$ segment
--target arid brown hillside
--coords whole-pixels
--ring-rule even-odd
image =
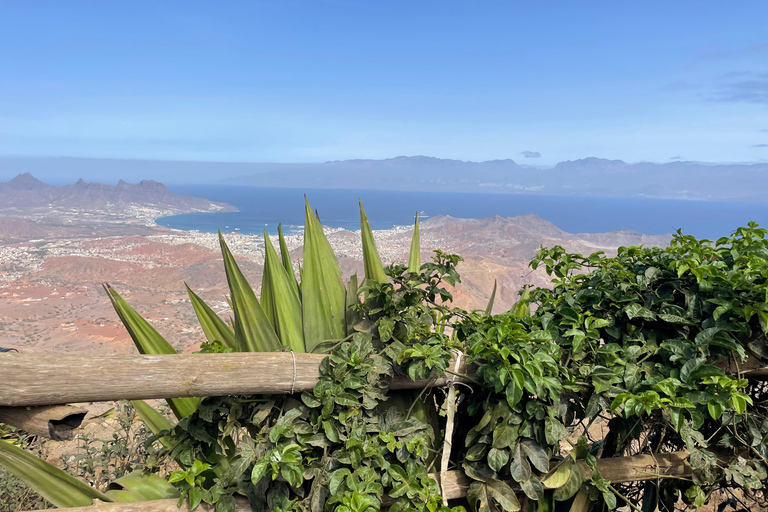
[[[155,228],[148,236],[88,237],[81,233],[74,238],[53,233],[36,233],[30,228],[30,232],[19,232],[19,237],[34,233],[35,241],[0,241],[0,346],[14,347],[26,352],[130,352],[134,349],[126,332],[118,322],[101,285],[109,282],[174,345],[185,351],[195,350],[203,337],[184,289],[185,281],[226,318],[229,314],[225,298],[227,288],[215,235],[190,233]],[[541,272],[532,272],[527,264],[540,246],[564,245],[568,250],[586,253],[602,250],[612,254],[619,245],[637,244],[654,245],[668,243],[669,236],[651,237],[627,231],[603,234],[569,234],[534,215],[513,218],[461,219],[438,217],[426,220],[421,225],[422,260],[427,261],[435,248],[462,255],[465,259],[459,266],[463,281],[454,291],[455,305],[468,309],[484,307],[496,279],[498,288],[494,311],[501,312],[512,306],[517,299],[517,292],[525,284],[547,286],[548,278]],[[258,292],[262,273],[263,241],[261,237],[232,234],[227,236],[231,247],[247,276]],[[362,273],[360,237],[359,232],[329,229],[328,236],[338,255],[344,274]],[[411,227],[399,227],[374,233],[384,263],[406,261],[412,233]],[[301,236],[292,236],[287,238],[292,257],[298,263],[301,258]]]

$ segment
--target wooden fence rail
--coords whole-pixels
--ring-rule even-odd
[[[0,374],[4,382],[0,389],[0,406],[12,407],[139,399],[218,396],[238,394],[281,394],[312,389],[319,379],[319,365],[325,355],[277,352],[270,353],[190,354],[156,355],[68,355],[4,354],[0,359]],[[413,381],[409,377],[395,378],[390,381],[390,389],[414,389],[445,385],[451,374],[437,379]],[[465,373],[466,367],[463,363],[457,373]]]

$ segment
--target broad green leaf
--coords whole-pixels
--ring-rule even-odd
[[[419,273],[421,268],[420,247],[420,240],[419,223],[418,212],[415,221],[409,255],[408,272],[415,273]]]
[[[494,471],[498,472],[508,463],[509,459],[509,452],[505,449],[500,449],[492,448],[488,453],[487,459],[489,467]]]
[[[359,201],[360,215],[361,232],[365,278],[368,282],[382,284],[387,282],[387,278],[377,250],[370,225],[361,201]]]
[[[501,424],[495,428],[493,432],[493,447],[496,449],[503,449],[512,446],[518,436],[518,427],[504,424]]]
[[[126,328],[140,353],[153,355],[164,354],[176,354],[177,352],[157,331],[149,322],[140,315],[109,285],[104,285],[105,289],[115,310],[123,324]],[[167,402],[178,419],[188,416],[196,410],[199,402],[199,398],[168,398]]]
[[[265,230],[265,254],[264,279],[262,289],[262,298],[268,287],[272,299],[272,312],[264,311],[268,316],[272,316],[275,329],[282,344],[295,352],[305,352],[304,338],[302,320],[302,305],[296,290],[279,258],[271,241]]]
[[[305,199],[305,226],[303,264],[301,286],[304,334],[306,350],[310,352],[322,341],[343,339],[346,335],[345,314],[346,292],[342,281],[341,270],[330,245],[322,230],[322,226]]]
[[[549,469],[549,457],[544,449],[534,440],[530,438],[525,438],[520,441],[520,444],[524,452],[534,467],[545,474]]]
[[[485,483],[488,495],[494,499],[505,512],[516,512],[521,510],[521,506],[512,488],[504,482],[496,479],[490,478]]]
[[[283,232],[281,222],[278,226],[279,243],[282,263],[292,282],[295,288],[297,294],[301,299],[301,294],[300,289],[293,266],[291,258]]]
[[[173,423],[158,411],[142,400],[134,400],[130,402],[142,420],[153,433],[156,434],[164,430],[169,430],[174,427]],[[173,448],[173,444],[168,437],[163,437],[158,440],[167,448]]]
[[[572,468],[575,463],[572,458],[569,458],[556,469],[543,478],[542,483],[547,489],[556,489],[565,485],[568,481],[572,472]]]
[[[203,330],[207,340],[212,343],[215,341],[221,342],[225,347],[237,349],[235,335],[233,331],[226,322],[219,317],[200,297],[193,292],[189,286],[185,283],[188,294],[201,327]]]
[[[86,507],[92,505],[94,498],[110,503],[112,499],[43,460],[8,442],[0,441],[0,464],[9,472],[39,494],[59,508],[74,507]]]
[[[253,290],[243,275],[225,241],[223,235],[219,231],[219,239],[228,283],[230,290],[234,315],[235,331],[239,351],[246,352],[275,352],[281,349],[280,341],[257,299]]]
[[[485,309],[486,314],[491,315],[495,299],[495,297],[497,289],[497,282],[498,281],[494,280],[494,286],[487,305]]]
[[[150,473],[143,473],[139,471],[135,471],[125,475],[109,484],[106,494],[110,494],[113,491],[124,491],[134,495],[139,501],[178,498],[180,495],[178,489],[167,481],[156,474]]]

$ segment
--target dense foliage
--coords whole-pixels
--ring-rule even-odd
[[[388,268],[389,281],[364,288],[367,300],[356,308],[360,317],[350,343],[340,343],[322,365],[323,378],[312,392],[289,398],[211,398],[175,428],[177,458],[196,475],[194,480],[181,471],[176,477],[193,499],[232,504],[230,493],[247,495],[256,509],[365,511],[379,509],[387,495],[394,499],[394,510],[434,510],[440,506],[438,487],[426,476],[444,424],[387,406],[386,378],[397,372],[421,379],[449,369],[450,349],[462,350],[476,367],[476,381],[463,390],[458,420],[464,443],[457,442],[452,461],[473,479],[467,503],[476,510],[520,510],[520,495],[538,503],[538,510],[553,510],[555,502],[582,503],[589,500],[609,509],[640,502],[647,510],[673,510],[679,499],[699,507],[715,489],[740,488],[756,499],[766,477],[768,423],[762,385],[745,379],[739,369],[748,357],[759,360],[766,356],[768,249],[765,231],[753,224],[713,243],[677,234],[668,248],[621,248],[616,257],[570,255],[560,247],[541,250],[531,264],[553,275],[553,288],[525,290],[523,303],[508,313],[492,316],[482,311],[468,312],[445,307],[450,295],[443,282],[455,283],[458,257],[439,254],[416,275],[400,265]],[[673,452],[687,449],[692,477],[615,486],[596,469],[598,459],[643,453]],[[427,391],[424,396],[441,410],[443,392]],[[594,439],[589,430],[598,422],[608,430],[604,439]]]

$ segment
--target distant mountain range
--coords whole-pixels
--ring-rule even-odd
[[[593,158],[561,162],[552,168],[538,168],[520,165],[511,160],[472,162],[417,156],[377,160],[356,160],[336,161],[317,164],[254,164],[260,172],[225,180],[231,184],[283,187],[329,188],[541,194],[554,195],[644,197],[676,199],[768,202],[768,164],[706,164],[694,162],[648,163],[627,163],[620,160]]]
[[[57,186],[49,185],[37,179],[29,173],[22,173],[8,182],[0,182],[0,210],[11,208],[21,210],[50,207],[57,208],[75,208],[81,210],[94,210],[117,209],[133,206],[173,210],[179,213],[197,211],[232,211],[236,209],[225,203],[215,203],[205,199],[176,194],[167,189],[163,184],[150,180],[143,180],[136,184],[129,184],[122,180],[115,186],[92,182],[88,183],[82,179],[71,185]]]
[[[107,177],[112,176],[134,177],[142,176],[179,184],[221,184],[310,189],[325,188],[504,193],[587,196],[642,197],[677,199],[768,202],[768,163],[713,164],[685,161],[662,163],[630,163],[593,157],[563,162],[549,168],[521,165],[511,160],[472,162],[420,156],[394,158],[381,160],[348,160],[319,163],[244,163],[72,158],[0,157],[0,177],[28,171],[51,180],[60,180],[61,176]]]

